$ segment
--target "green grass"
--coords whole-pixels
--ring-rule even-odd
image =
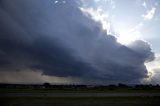
[[[160,90],[158,89],[153,89],[147,90],[141,89],[137,90],[131,89],[125,89],[127,88],[123,89],[118,89],[112,90],[106,89],[100,90],[102,89],[51,89],[35,88],[0,88],[0,93],[53,93],[57,92],[55,93],[61,92],[61,93],[65,92],[63,93],[68,92],[74,92],[72,93],[76,92],[80,93],[80,92],[84,93],[82,92],[90,93],[94,92],[95,93],[101,92],[104,93],[102,92],[109,93],[160,93]]]
[[[0,93],[47,93],[62,92],[74,92],[72,93],[77,92],[88,92],[86,93],[91,92],[95,92],[93,93],[99,92],[114,93],[146,93],[144,92],[150,93],[148,92],[153,93],[160,93],[160,90],[158,89],[149,89],[151,90],[138,89],[140,90],[136,89],[138,90],[132,89],[123,88],[121,89],[110,89],[112,90],[108,89],[50,89],[36,88],[38,89],[34,88],[0,88]]]
[[[140,96],[136,97],[0,97],[0,106],[160,106],[160,97],[143,97]],[[103,90],[85,89],[46,89],[38,88],[40,89],[25,88],[19,89],[21,88],[0,88],[0,93],[41,93],[52,93],[57,92],[55,93],[62,92],[60,93],[71,92],[75,92],[79,93],[83,92],[92,93],[100,92],[111,93],[150,93],[160,93],[160,90],[145,90],[141,89],[137,90],[129,89],[119,89],[111,90],[107,89]]]
[[[77,98],[69,97],[13,97],[11,98],[0,98],[0,100],[1,106],[160,106],[160,97],[75,97]]]

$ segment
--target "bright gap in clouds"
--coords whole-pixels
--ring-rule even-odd
[[[117,41],[122,44],[125,45],[127,45],[136,40],[141,39],[141,33],[139,31],[133,30],[135,31],[129,30],[130,31],[125,30],[128,28],[122,28],[124,27],[120,28],[117,29],[120,29],[116,32],[117,36]]]
[[[87,9],[81,8],[81,10],[85,13],[90,14],[92,18],[96,21],[101,23],[102,25],[103,30],[106,30],[107,33],[110,34],[114,35],[117,39],[118,42],[124,45],[127,45],[136,40],[141,39],[141,33],[138,31],[133,29],[129,30],[127,30],[127,27],[121,26],[122,27],[111,28],[111,24],[107,19],[108,15],[102,12],[104,10],[98,9],[96,11],[92,9]],[[114,24],[113,22],[112,24]]]
[[[114,35],[117,39],[118,42],[124,45],[127,45],[132,42],[136,40],[141,39],[141,33],[137,30],[136,30],[136,27],[142,26],[141,22],[138,26],[135,27],[135,28],[129,29],[128,30],[127,26],[116,26],[116,28],[111,27],[112,25],[113,24],[113,25],[116,23],[111,23],[108,19],[109,18],[109,14],[105,13],[105,11],[101,8],[97,8],[99,9],[95,10],[92,8],[79,8],[85,13],[86,13],[87,16],[88,14],[91,15],[91,18],[98,22],[100,22],[102,25],[103,30],[106,30],[107,33],[110,34]],[[124,25],[127,25],[125,22]]]

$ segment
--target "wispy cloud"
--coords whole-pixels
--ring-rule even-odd
[[[145,19],[143,20],[147,20],[145,21],[153,19],[156,11],[156,8],[154,6],[152,9],[147,11],[146,14],[144,14],[141,16]]]
[[[145,1],[142,3],[142,6],[145,8],[147,8],[147,5]]]

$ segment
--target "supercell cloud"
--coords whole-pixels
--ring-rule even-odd
[[[112,35],[108,35],[105,30],[103,30],[101,23],[93,20],[90,15],[86,15],[80,8],[81,4],[72,0],[63,1],[63,0],[55,1],[57,0],[13,0],[15,1],[7,0],[1,0],[0,3],[0,69],[0,76],[5,72],[10,76],[11,73],[16,73],[23,72],[29,70],[29,72],[33,71],[34,72],[40,71],[42,75],[57,77],[62,78],[69,77],[73,79],[72,83],[97,84],[120,83],[118,82],[127,83],[140,83],[143,79],[148,77],[148,72],[144,64],[146,62],[152,61],[154,58],[154,53],[152,53],[149,43],[139,40],[134,42],[128,46],[125,46],[117,42],[116,38]],[[7,81],[1,77],[0,78],[1,83]],[[30,79],[36,80],[36,77],[30,77]],[[74,78],[79,79],[75,83]],[[21,80],[23,81],[23,77]]]

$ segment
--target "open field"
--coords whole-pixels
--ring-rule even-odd
[[[70,92],[75,93],[90,93],[88,92],[93,93],[93,92],[96,93],[160,93],[160,89],[148,89],[150,90],[142,89],[130,89],[126,88],[110,89],[80,89],[82,88],[78,89],[61,89],[45,88],[46,89],[42,88],[0,88],[0,93],[60,93],[64,92],[65,93],[69,92],[70,94]]]
[[[73,88],[69,89],[64,88],[60,89],[46,88],[0,88],[0,106],[160,106],[160,90],[158,89],[133,89],[127,88],[107,89],[97,89],[83,88],[77,89]]]
[[[0,100],[1,106],[160,106],[160,97],[141,97],[137,96],[139,97],[16,97],[4,98],[0,98]]]
[[[86,93],[78,92],[80,93],[76,92],[77,93],[69,92],[71,93],[67,92],[61,92],[63,93],[58,92],[60,93],[2,93],[1,92],[0,97],[160,97],[160,93],[122,93],[124,92],[120,93],[98,93],[92,92]]]

